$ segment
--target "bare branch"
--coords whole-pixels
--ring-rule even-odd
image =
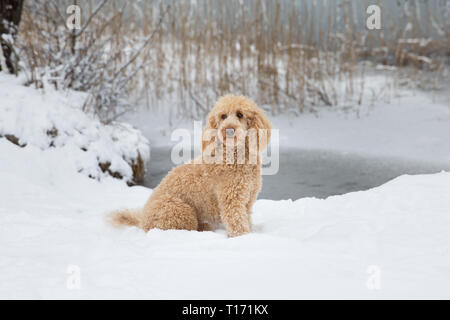
[[[166,14],[170,8],[170,5],[167,5],[166,8],[160,16],[159,20],[156,26],[151,33],[144,41],[140,48],[138,49],[131,59],[126,62],[122,67],[121,66],[115,75],[115,77],[116,77],[132,63],[133,63],[140,54],[142,51],[153,38],[157,31],[159,30],[162,23]]]

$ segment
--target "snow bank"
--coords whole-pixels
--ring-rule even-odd
[[[331,197],[325,200],[307,198],[294,201],[257,201],[254,208],[254,233],[227,240],[224,229],[213,232],[164,231],[154,230],[147,233],[135,228],[115,230],[104,223],[105,214],[112,209],[142,206],[152,190],[141,187],[128,188],[123,181],[107,178],[99,182],[70,170],[71,162],[64,161],[67,149],[55,148],[45,151],[32,145],[22,149],[1,138],[0,144],[0,298],[190,298],[225,299],[253,298],[450,298],[450,173],[414,176],[403,176],[372,190]]]
[[[104,125],[82,112],[81,107],[85,98],[84,93],[76,92],[62,92],[53,90],[51,86],[41,90],[23,86],[23,79],[0,73],[0,136],[12,136],[18,138],[17,143],[21,145],[31,145],[44,150],[50,150],[51,148],[62,149],[66,157],[60,160],[72,162],[72,169],[96,179],[101,179],[109,174],[122,178],[129,183],[136,179],[136,175],[132,168],[140,163],[146,164],[149,157],[149,147],[148,142],[139,131],[124,123],[114,123],[110,125]]]

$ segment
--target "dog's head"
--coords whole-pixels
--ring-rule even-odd
[[[254,136],[254,141],[259,153],[263,152],[269,143],[270,137],[271,124],[265,115],[263,110],[256,105],[252,100],[243,96],[227,95],[220,98],[210,112],[207,121],[203,136],[202,147],[203,152],[213,142],[236,148],[244,144],[248,147],[252,145],[250,137]]]

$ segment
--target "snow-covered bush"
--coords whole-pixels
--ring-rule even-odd
[[[99,179],[109,175],[122,179],[129,184],[134,184],[143,180],[150,151],[147,139],[137,130],[125,123],[113,122],[106,125],[97,119],[80,110],[87,94],[70,90],[64,93],[51,87],[37,90],[21,85],[26,80],[22,77],[16,78],[0,72],[0,138],[5,138],[18,145],[24,147],[31,145],[50,152],[53,148],[62,149],[66,154],[66,161],[72,164],[74,169],[92,178]]]
[[[135,37],[132,42],[127,38],[125,27],[129,18],[125,16],[126,12],[127,2],[123,3],[121,7],[117,8],[118,2],[105,0],[94,2],[80,4],[81,23],[78,28],[66,26],[71,17],[67,18],[66,11],[69,5],[77,3],[70,1],[55,1],[38,0],[25,2],[20,36],[17,41],[18,52],[21,57],[22,69],[27,75],[29,85],[33,84],[37,87],[42,87],[51,82],[55,89],[69,89],[88,93],[84,102],[83,111],[95,113],[103,123],[109,123],[131,108],[129,93],[131,81],[145,64],[134,63],[142,51],[153,39],[155,33],[159,28],[167,9],[162,11],[159,21],[149,33],[141,37]]]

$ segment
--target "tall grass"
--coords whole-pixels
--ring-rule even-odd
[[[324,0],[298,1],[240,0],[216,1],[196,0],[162,1],[171,5],[169,13],[151,43],[133,63],[135,69],[145,63],[128,87],[130,96],[151,108],[169,108],[174,116],[201,117],[207,112],[218,96],[231,92],[252,96],[259,104],[269,106],[273,113],[293,112],[297,113],[323,106],[356,105],[363,103],[366,96],[366,78],[369,68],[380,64],[397,68],[397,77],[408,79],[409,85],[423,85],[423,76],[431,74],[436,84],[447,68],[450,49],[448,6],[446,1],[438,0],[434,2],[418,0],[375,1],[381,8],[382,30],[368,30],[365,26],[367,6],[374,1],[328,1]],[[131,1],[124,11],[98,37],[114,36],[115,49],[133,48],[153,30],[163,5],[158,1]],[[110,0],[108,10],[118,10],[126,1]],[[26,22],[21,31],[33,39],[33,33],[38,31],[29,29]],[[96,2],[87,0],[81,6],[86,12]]]

